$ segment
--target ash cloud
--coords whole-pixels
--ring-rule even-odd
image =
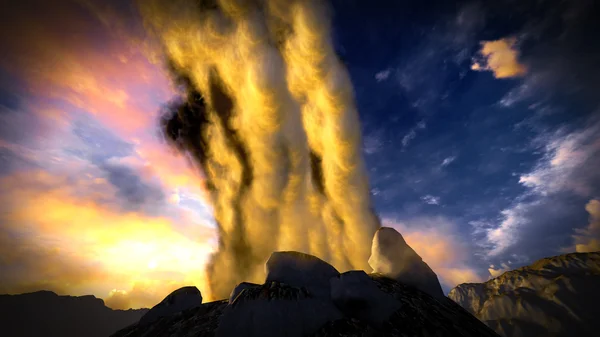
[[[246,1],[237,0],[199,1],[184,0],[168,1],[139,1],[140,10],[147,26],[163,43],[171,72],[184,89],[185,97],[170,104],[161,122],[163,132],[170,144],[188,155],[204,174],[219,229],[219,247],[208,266],[210,293],[213,298],[225,298],[236,283],[243,281],[262,282],[264,275],[263,264],[274,250],[295,250],[313,254],[331,263],[340,270],[359,269],[370,270],[367,263],[373,234],[380,224],[372,209],[366,172],[361,152],[360,126],[349,75],[335,53],[330,32],[329,9],[320,1],[292,1],[284,0]]]

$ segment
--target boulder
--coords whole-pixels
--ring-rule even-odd
[[[287,284],[294,287],[305,287],[313,297],[329,298],[330,294],[330,278],[340,276],[338,271],[332,266],[326,262],[314,256],[294,251],[273,252],[265,265],[266,277],[265,283],[276,281]]]
[[[373,273],[379,273],[385,276],[414,287],[438,299],[444,299],[445,297],[436,274],[433,271],[411,247],[406,243],[401,234],[392,228],[386,227],[381,227],[375,234],[372,243],[371,255],[368,262],[373,269]]]
[[[379,326],[390,318],[391,315],[401,307],[401,303],[391,295],[380,290],[372,279],[363,271],[350,271],[330,279],[331,289],[331,299],[335,305],[339,308],[346,317],[353,317],[372,325]]]
[[[169,316],[182,311],[200,306],[202,303],[202,296],[199,290],[194,286],[186,286],[188,287],[183,287],[174,291],[170,294],[158,304],[148,311],[140,320],[139,324],[147,324],[165,316]]]

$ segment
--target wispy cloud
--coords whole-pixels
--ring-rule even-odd
[[[526,72],[525,66],[519,63],[518,56],[518,52],[515,45],[516,43],[516,38],[504,38],[496,41],[487,41],[481,42],[482,47],[480,51],[483,59],[473,62],[471,69],[475,71],[492,71],[495,78],[507,78],[523,76]]]
[[[402,146],[404,147],[408,146],[409,142],[416,137],[416,131],[413,129],[411,129],[402,139]]]
[[[449,165],[456,160],[457,157],[455,156],[451,156],[446,158],[442,161],[441,166],[444,167]]]
[[[384,81],[388,79],[391,73],[392,69],[388,69],[390,68],[386,69],[376,73],[375,76],[375,80],[376,78],[377,82],[381,82]]]
[[[550,133],[541,134],[534,142],[538,144],[547,144],[541,148],[543,155],[530,171],[520,176],[519,183],[527,189],[515,201],[512,206],[501,211],[498,220],[474,222],[474,235],[483,235],[482,247],[486,252],[487,257],[499,257],[513,250],[518,242],[522,246],[532,245],[532,241],[524,242],[528,240],[540,241],[539,235],[533,235],[530,231],[539,231],[552,225],[555,232],[559,230],[561,224],[551,224],[555,222],[562,222],[567,214],[573,214],[573,198],[589,198],[600,190],[600,173],[597,169],[600,165],[600,121],[594,118],[581,128],[568,131],[563,129]],[[595,207],[596,203],[593,201],[588,204],[587,208],[592,220],[588,233],[595,233]],[[562,228],[563,238],[570,234],[573,223],[563,223]],[[574,239],[585,246],[580,235]],[[553,240],[558,241],[560,237],[556,233]],[[560,247],[556,245],[555,252],[559,251]],[[588,244],[594,245],[593,239]]]
[[[486,230],[486,241],[485,245],[490,248],[487,254],[490,257],[494,257],[499,255],[504,252],[513,245],[518,242],[519,238],[518,233],[522,226],[526,225],[530,221],[527,216],[529,208],[538,203],[517,203],[512,207],[501,211],[499,219],[500,220],[500,224],[496,226],[492,226]]]
[[[418,130],[422,130],[426,128],[426,122],[422,120],[422,121],[418,122],[414,127],[412,127],[402,139],[401,143],[402,143],[403,148],[407,147],[411,141],[415,138],[416,138]]]
[[[562,191],[570,191],[582,196],[591,196],[593,183],[598,181],[599,177],[598,168],[600,164],[600,120],[596,119],[583,128],[571,132],[561,129],[551,134],[541,136],[536,142],[547,144],[543,150],[545,154],[531,172],[521,175],[519,181],[523,185],[528,187],[538,194],[545,195]]]
[[[373,154],[379,152],[383,147],[382,132],[374,132],[370,134],[369,134],[364,137],[363,138],[363,144],[364,152],[367,154]]]
[[[396,79],[414,107],[426,113],[432,113],[437,107],[448,95],[459,87],[460,81],[448,81],[449,78],[464,78],[466,73],[465,63],[469,62],[471,51],[477,42],[476,37],[479,30],[483,27],[485,20],[485,11],[482,6],[473,2],[459,8],[453,16],[443,18],[432,27],[428,27],[429,33],[412,48],[414,52],[397,66]]]
[[[440,197],[438,197],[430,195],[426,195],[422,197],[421,196],[421,200],[430,205],[439,205],[440,203]]]

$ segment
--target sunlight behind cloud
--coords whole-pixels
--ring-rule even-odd
[[[85,178],[66,187],[60,185],[61,179],[44,173],[26,172],[1,179],[2,185],[10,191],[10,201],[4,193],[1,202],[13,210],[9,213],[3,213],[1,220],[5,225],[2,231],[3,237],[17,236],[21,238],[9,246],[2,245],[2,255],[9,257],[10,265],[20,265],[22,269],[18,275],[18,281],[3,280],[2,291],[15,292],[24,291],[31,284],[44,280],[48,289],[71,294],[94,294],[99,297],[108,296],[108,289],[122,289],[128,291],[147,282],[152,283],[154,297],[138,298],[128,303],[133,307],[150,306],[158,302],[173,284],[193,284],[207,293],[204,270],[208,256],[214,249],[210,242],[215,233],[206,229],[204,237],[188,237],[179,233],[171,219],[163,217],[151,217],[137,213],[122,213],[96,201],[76,198],[86,185]],[[71,269],[80,269],[76,274]]]

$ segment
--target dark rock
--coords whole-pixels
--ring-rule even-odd
[[[450,299],[438,300],[415,288],[378,274],[370,274],[369,277],[378,289],[400,302],[401,307],[379,326],[375,326],[361,319],[342,316],[327,318],[328,307],[325,299],[314,298],[306,288],[287,285],[277,282],[270,282],[260,286],[245,288],[230,306],[227,300],[204,304],[197,308],[185,311],[179,314],[162,318],[150,324],[132,326],[116,333],[112,337],[148,337],[152,336],[171,337],[211,337],[216,335],[218,323],[221,337],[233,332],[240,336],[273,336],[276,331],[281,336],[313,336],[317,337],[334,336],[342,337],[346,336],[419,337],[429,336],[452,337],[498,337],[498,335]],[[319,321],[326,321],[311,333],[309,332]],[[257,334],[262,325],[266,334]],[[312,320],[313,325],[307,327],[302,325]]]
[[[183,311],[173,315],[162,317],[151,323],[143,325],[137,324],[130,326],[115,333],[110,337],[176,337],[203,337],[214,336],[222,314],[228,303],[227,299],[203,304],[198,307]]]
[[[322,298],[315,298],[304,288],[293,287],[279,282],[269,282],[258,287],[244,289],[238,296],[233,303],[224,310],[220,324],[215,335],[219,337],[235,337],[239,336],[256,337],[277,337],[281,336],[300,337],[312,334],[329,321],[340,319],[342,315],[332,302]]]
[[[89,337],[105,337],[118,330],[135,323],[146,313],[149,309],[127,310],[113,310],[105,306],[103,300],[92,296],[61,296],[49,291],[38,291],[38,292],[16,295],[0,295],[0,336],[15,337],[49,336],[76,337],[84,336]]]
[[[354,317],[373,325],[378,326],[385,321],[396,311],[401,307],[401,303],[391,295],[380,290],[372,279],[363,271],[351,271],[342,274],[338,277],[331,279],[331,299],[336,306],[348,317]]]
[[[147,324],[154,321],[160,317],[167,316],[189,309],[200,306],[202,303],[202,297],[200,291],[194,286],[187,286],[176,290],[169,294],[165,299],[155,306],[140,319],[140,324]]]
[[[339,272],[332,266],[326,262],[316,257],[311,255],[293,251],[286,251],[282,252],[273,252],[266,264],[266,283],[274,281],[284,283],[296,287],[305,287],[314,297],[329,298],[330,294],[330,278],[339,276]]]

